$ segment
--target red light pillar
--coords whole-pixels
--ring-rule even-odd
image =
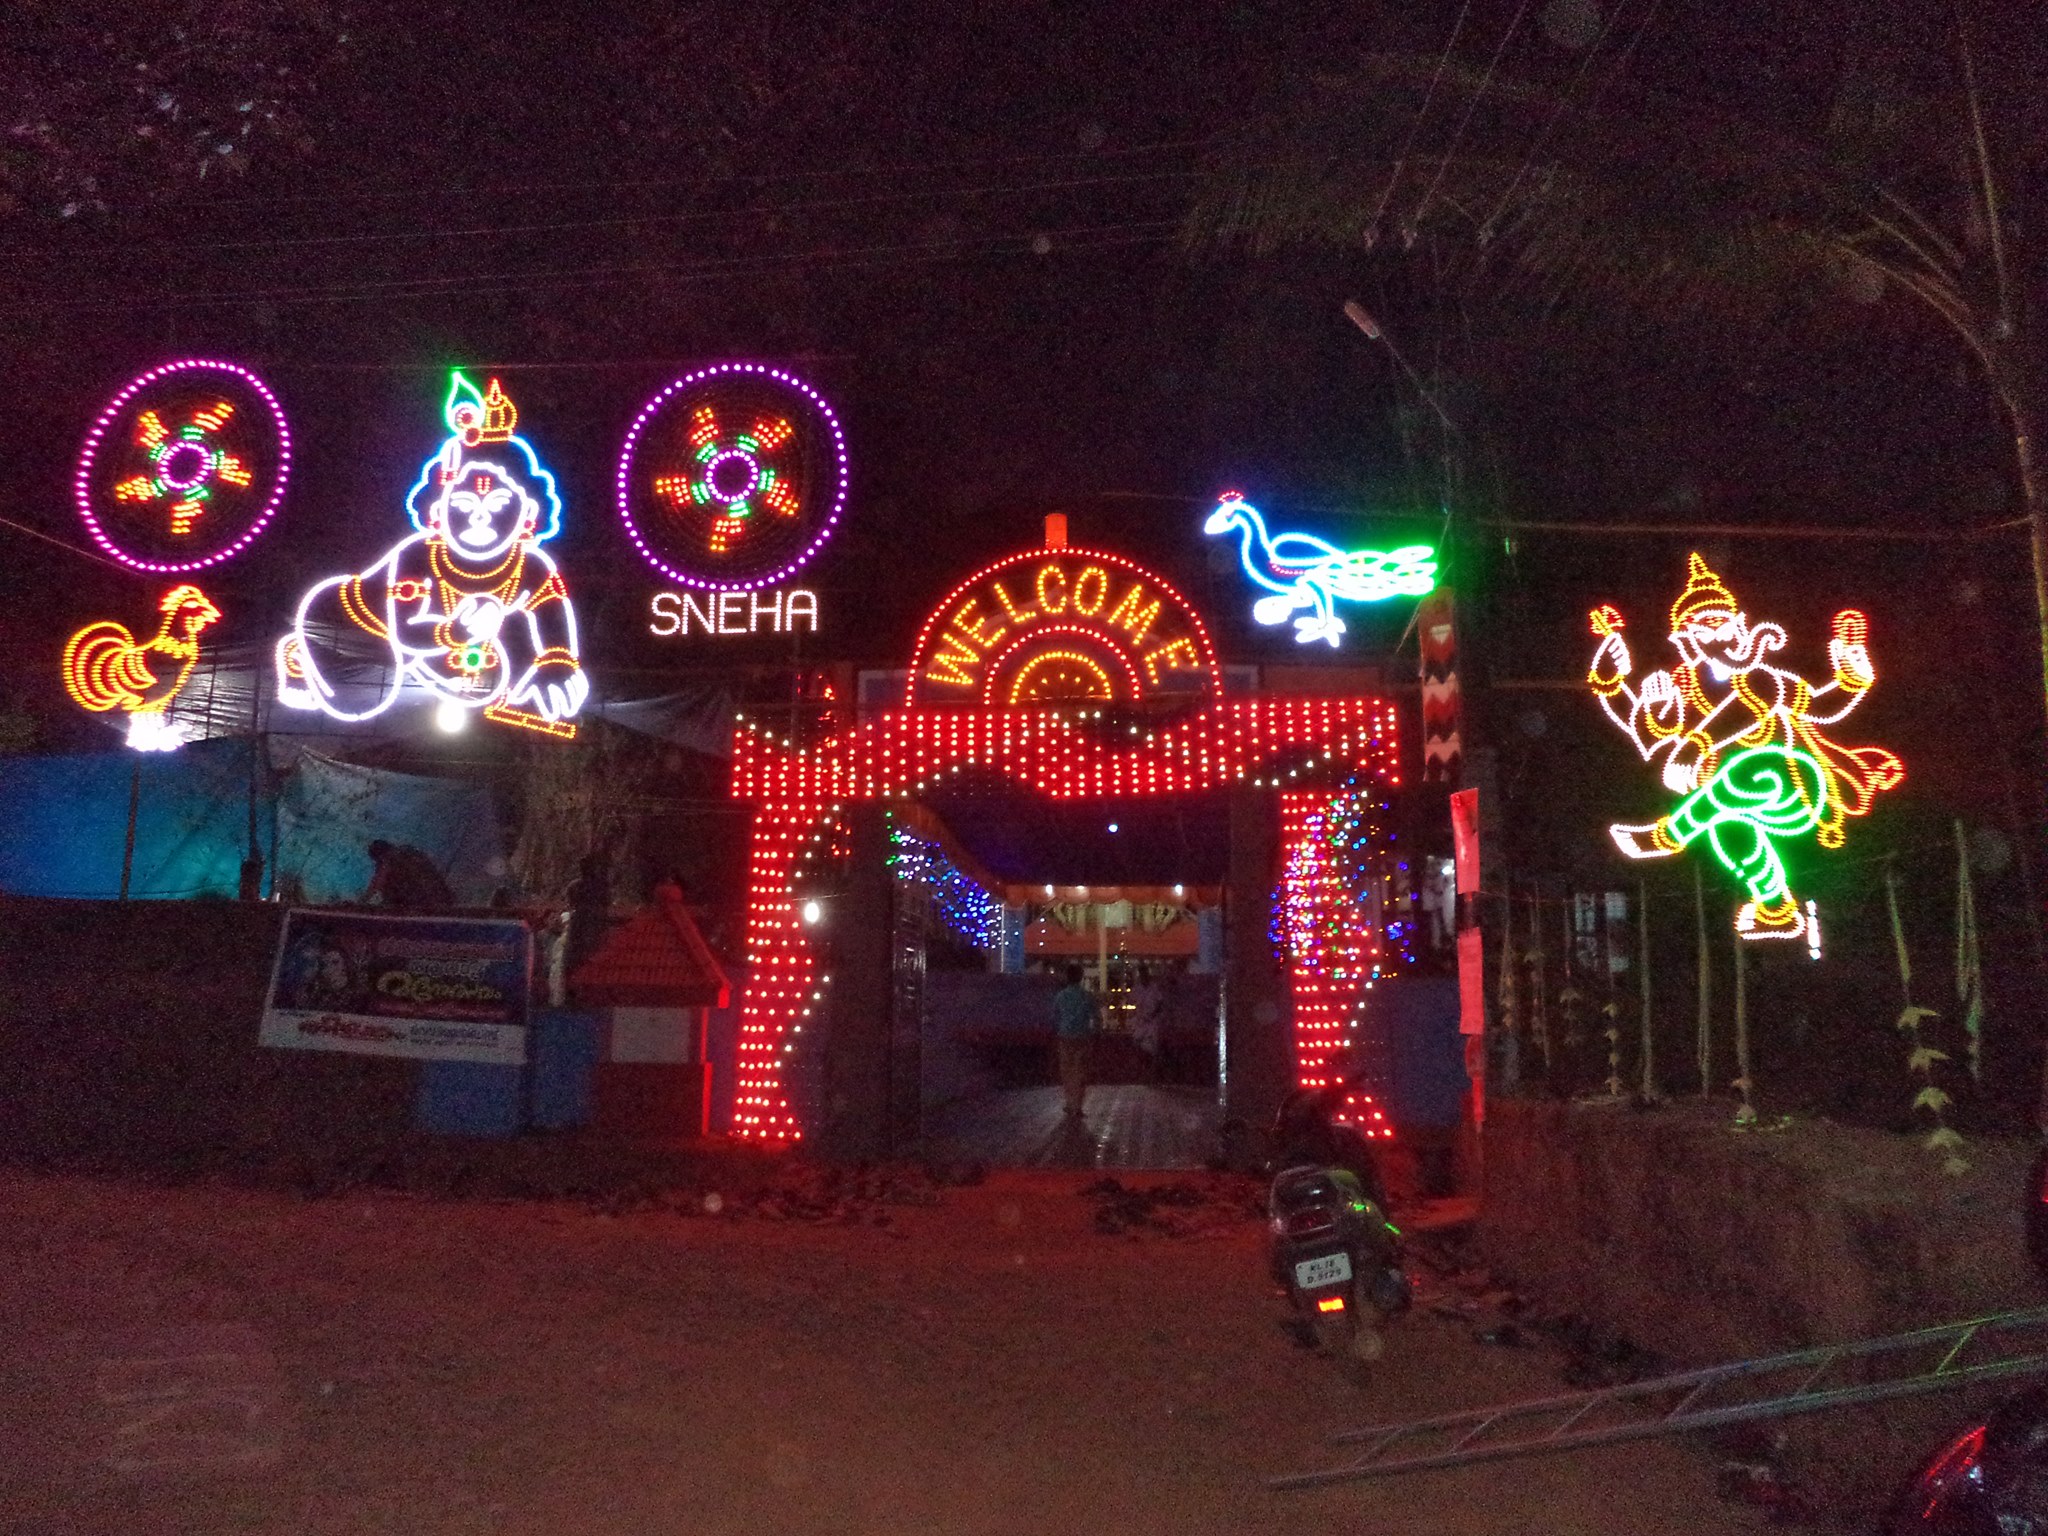
[[[755,815],[752,828],[746,947],[747,971],[735,1070],[735,1134],[772,1142],[798,1139],[802,1133],[800,1115],[792,1099],[791,1067],[805,1029],[813,1023],[824,970],[792,889],[801,847],[817,828],[817,808],[799,805],[763,806]]]

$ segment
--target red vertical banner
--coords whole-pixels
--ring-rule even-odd
[[[1459,790],[1449,797],[1452,822],[1456,891],[1461,896],[1476,894],[1480,889],[1480,858],[1478,789]]]
[[[1485,982],[1482,937],[1479,928],[1470,928],[1458,935],[1457,953],[1460,996],[1460,1033],[1469,1037],[1484,1034],[1484,1012]]]
[[[1453,593],[1441,586],[1421,599],[1416,612],[1416,625],[1419,638],[1424,760],[1423,780],[1456,785],[1462,771],[1461,696]]]
[[[1464,1041],[1465,1064],[1471,1087],[1471,1115],[1474,1125],[1483,1125],[1485,1108],[1485,973],[1482,931],[1470,918],[1471,903],[1463,898],[1458,902],[1462,926],[1457,935],[1459,991],[1459,1029]],[[1474,787],[1450,794],[1456,891],[1461,898],[1477,895],[1481,883],[1479,791]]]

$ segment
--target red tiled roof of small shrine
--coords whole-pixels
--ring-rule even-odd
[[[569,978],[578,1004],[602,1007],[726,1007],[730,996],[730,983],[684,906],[679,891],[658,889],[656,899],[608,934],[595,954]]]

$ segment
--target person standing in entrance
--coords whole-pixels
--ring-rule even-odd
[[[1067,985],[1054,995],[1053,1009],[1060,1076],[1063,1091],[1065,1118],[1072,1120],[1081,1118],[1088,1084],[1094,1038],[1099,1026],[1100,1012],[1097,1000],[1082,984],[1083,970],[1079,964],[1069,964],[1065,973]]]
[[[1136,989],[1131,1033],[1133,1041],[1143,1056],[1146,1081],[1155,1084],[1162,1080],[1162,1041],[1165,1000],[1163,988],[1155,972],[1148,968],[1142,971]]]

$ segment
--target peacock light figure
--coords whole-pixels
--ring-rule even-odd
[[[1366,549],[1346,551],[1312,535],[1291,532],[1269,535],[1261,514],[1236,492],[1226,492],[1204,523],[1206,536],[1239,533],[1241,561],[1249,578],[1269,593],[1253,604],[1253,617],[1264,626],[1293,622],[1298,644],[1320,640],[1337,647],[1347,626],[1334,612],[1336,602],[1377,602],[1401,596],[1422,596],[1433,590],[1437,569],[1433,547],[1416,543],[1385,551]]]

